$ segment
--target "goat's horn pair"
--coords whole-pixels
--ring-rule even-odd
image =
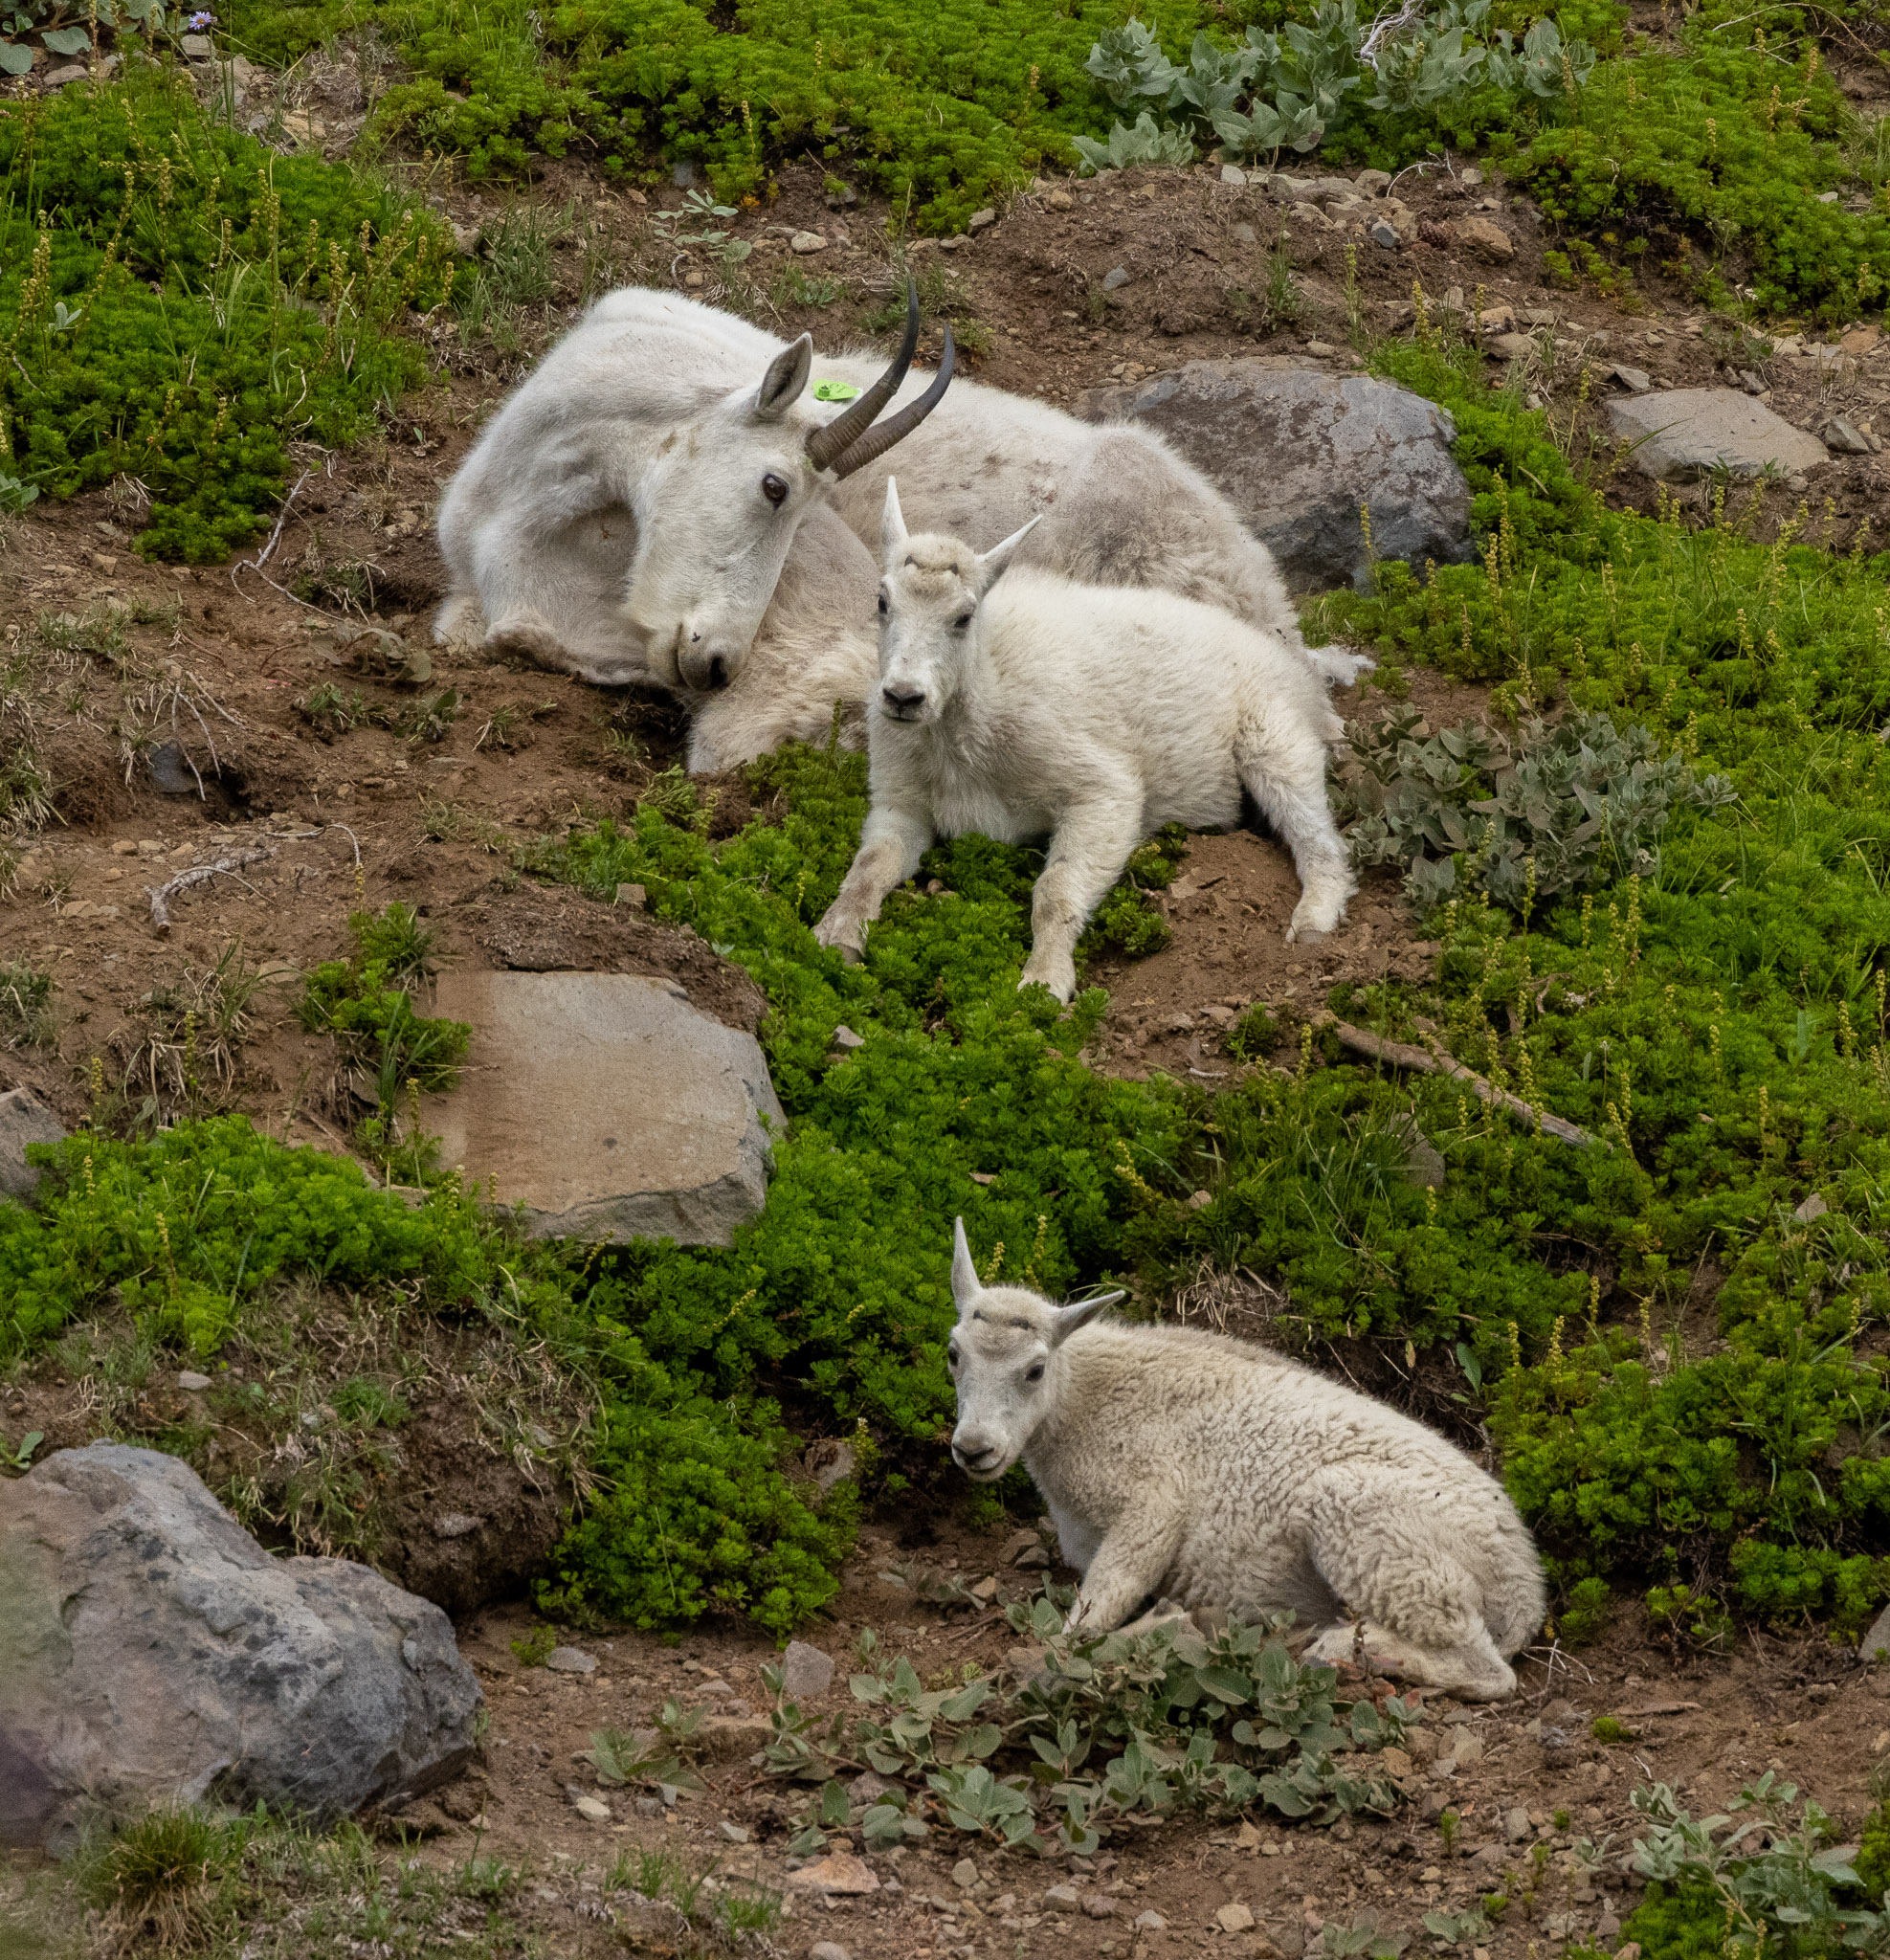
[[[876,417],[900,390],[916,352],[920,331],[920,312],[915,284],[909,281],[907,317],[901,349],[883,375],[832,422],[808,434],[805,451],[813,466],[844,478],[883,453],[925,418],[943,396],[952,373],[953,352],[949,327],[945,328],[945,351],[937,377],[923,396],[879,426],[872,427]]]

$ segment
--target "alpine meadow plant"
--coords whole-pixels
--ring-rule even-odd
[[[198,563],[217,562],[260,536],[289,481],[291,440],[342,446],[366,427],[376,406],[418,383],[427,365],[402,323],[444,298],[454,273],[451,234],[423,208],[322,160],[286,157],[211,119],[182,76],[134,56],[110,82],[74,83],[51,96],[0,103],[0,472],[39,493],[65,498],[122,477],[141,484],[150,502],[141,551]]]

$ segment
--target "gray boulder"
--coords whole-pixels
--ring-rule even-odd
[[[1769,465],[1790,475],[1829,460],[1825,445],[1814,435],[1794,426],[1743,390],[1725,388],[1673,390],[1609,401],[1605,405],[1612,435],[1633,444],[1632,460],[1649,478],[1683,481],[1697,480],[1723,464],[1734,477],[1757,476]]]
[[[57,1143],[68,1134],[57,1117],[23,1086],[0,1096],[0,1195],[25,1200],[33,1198],[42,1173],[37,1168],[29,1165],[24,1154],[27,1145]]]
[[[599,1241],[667,1236],[686,1244],[728,1245],[738,1226],[761,1211],[772,1158],[766,1120],[782,1135],[787,1125],[756,1037],[699,1013],[678,982],[616,972],[456,970],[440,975],[436,1012],[473,1026],[473,1038],[462,1084],[428,1111],[447,1166],[462,1166],[475,1185],[496,1180],[500,1201],[522,1207],[527,1233]]]
[[[1134,386],[1090,391],[1081,406],[1091,420],[1130,419],[1162,434],[1226,494],[1274,553],[1294,585],[1369,584],[1369,564],[1359,512],[1370,509],[1373,555],[1382,560],[1461,562],[1469,557],[1470,489],[1454,455],[1456,429],[1450,414],[1409,390],[1365,375],[1340,375],[1276,356],[1192,363]]]
[[[249,1808],[258,1800],[324,1817],[395,1801],[455,1776],[472,1757],[482,1695],[442,1612],[349,1560],[270,1556],[235,1523],[183,1461],[153,1451],[98,1442],[53,1455],[0,1494],[0,1843],[66,1854],[91,1819],[121,1820],[155,1804],[207,1801]]]

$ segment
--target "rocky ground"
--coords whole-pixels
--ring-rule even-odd
[[[585,297],[624,278],[658,279],[831,346],[863,332],[896,289],[901,262],[880,211],[828,209],[814,170],[788,170],[778,201],[730,221],[755,251],[738,263],[667,241],[654,201],[550,165],[532,197],[545,234],[545,286],[470,339],[438,323],[439,374],[372,443],[344,456],[315,452],[269,549],[232,568],[156,568],[130,552],[137,516],[98,495],[7,522],[0,537],[1,742],[33,758],[47,805],[37,835],[0,858],[0,950],[55,979],[48,1024],[0,1049],[0,1092],[23,1085],[69,1122],[106,1098],[181,1108],[184,1014],[194,1016],[196,1086],[288,1141],[344,1149],[352,1107],[330,1045],[294,1020],[295,976],[345,949],[350,909],[411,901],[462,969],[505,970],[522,937],[565,948],[551,962],[677,979],[714,1019],[752,1029],[754,991],[703,946],[635,912],[537,890],[510,866],[513,847],[573,817],[621,813],[678,759],[679,721],[667,704],[429,648],[426,617],[443,590],[429,527],[434,501],[503,390]],[[797,1884],[784,1852],[806,1798],[756,1774],[766,1643],[712,1622],[675,1642],[626,1630],[564,1637],[584,1658],[556,1668],[523,1664],[526,1612],[481,1601],[522,1582],[567,1496],[551,1465],[519,1478],[456,1417],[451,1387],[478,1358],[440,1352],[390,1512],[386,1569],[453,1607],[493,1714],[477,1771],[398,1820],[435,1864],[497,1855],[528,1871],[512,1908],[548,1956],[660,1949],[669,1932],[616,1924],[599,1884],[625,1846],[656,1847],[780,1887],[791,1909],[773,1940],[795,1953],[828,1940],[862,1956],[1318,1951],[1326,1927],[1414,1934],[1425,1911],[1505,1896],[1489,1960],[1612,1931],[1635,1895],[1619,1872],[1636,1783],[1668,1782],[1698,1814],[1776,1768],[1855,1829],[1872,1763],[1890,1746],[1890,1682],[1821,1639],[1745,1635],[1721,1652],[1683,1656],[1654,1645],[1631,1602],[1593,1649],[1532,1655],[1512,1704],[1430,1710],[1399,1816],[1327,1831],[1167,1823],[1056,1866],[935,1838],[900,1855],[869,1855],[853,1893]],[[980,379],[1073,407],[1195,362],[1263,354],[1347,376],[1369,337],[1413,330],[1414,306],[1480,339],[1495,376],[1542,400],[1612,497],[1651,506],[1657,490],[1619,451],[1606,404],[1717,387],[1837,446],[1827,461],[1794,460],[1751,488],[1753,523],[1774,524],[1804,500],[1828,538],[1886,529],[1877,419],[1890,399],[1890,346],[1872,329],[1763,341],[1660,288],[1567,290],[1546,276],[1549,238],[1530,207],[1463,167],[1423,167],[1395,183],[1227,179],[1214,167],[1043,185],[965,238],[909,245],[932,321],[946,310]],[[1175,939],[1153,958],[1099,969],[1113,1003],[1094,1053],[1103,1068],[1229,1074],[1221,1032],[1253,999],[1311,1005],[1339,981],[1415,969],[1429,954],[1390,878],[1367,880],[1345,932],[1312,950],[1282,942],[1296,885],[1277,844],[1246,831],[1198,839],[1165,902]],[[843,1706],[851,1644],[868,1627],[930,1680],[1002,1661],[1014,1639],[995,1605],[1037,1582],[949,1515],[873,1520],[831,1619],[804,1636],[838,1664],[819,1705]],[[667,1693],[723,1715],[705,1790],[674,1807],[601,1790],[575,1756],[596,1727],[646,1722]],[[166,1376],[114,1388],[79,1353],[33,1367],[0,1391],[10,1435],[39,1428],[52,1448],[162,1420],[195,1391]],[[512,1507],[519,1522],[481,1584],[433,1543],[439,1518]],[[510,207],[465,189],[445,204],[498,278],[508,270]],[[349,124],[316,75],[297,81],[295,141],[341,144]],[[982,1609],[924,1606],[911,1585],[917,1567],[972,1581]],[[1412,674],[1412,695],[1436,720],[1479,712],[1478,693]],[[750,793],[736,776],[714,781],[716,835],[748,819]],[[1598,1875],[1573,1868],[1579,1838],[1612,1841]],[[1342,699],[1348,716],[1384,706],[1370,686]],[[1603,1744],[1591,1724],[1613,1715],[1625,1738]]]

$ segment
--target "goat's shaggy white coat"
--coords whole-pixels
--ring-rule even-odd
[[[1514,1692],[1510,1658],[1542,1627],[1546,1600],[1535,1546],[1505,1492],[1467,1456],[1412,1419],[1253,1345],[1186,1328],[1088,1324],[1117,1294],[1061,1308],[1023,1288],[981,1286],[959,1222],[951,1279],[959,1314],[949,1349],[959,1402],[952,1455],[977,1481],[992,1481],[1021,1459],[1047,1503],[1065,1560],[1083,1575],[1069,1627],[1102,1632],[1122,1626],[1145,1598],[1250,1617],[1284,1608],[1319,1631],[1309,1653],[1328,1662],[1355,1658],[1427,1688],[1479,1701]]]
[[[1021,977],[1069,1001],[1075,989],[1074,948],[1086,922],[1141,841],[1169,821],[1198,829],[1238,823],[1244,787],[1291,848],[1303,888],[1286,937],[1332,931],[1356,885],[1326,800],[1327,749],[1343,731],[1320,677],[1279,637],[1214,608],[1158,590],[1088,586],[1022,566],[1007,570],[1031,526],[979,555],[958,538],[906,533],[898,488],[889,479],[885,494],[878,697],[869,710],[870,809],[856,859],[815,937],[856,956],[887,893],[912,876],[934,838],[974,832],[1012,843],[1051,833],[1053,842],[1033,898],[1033,952]]]
[[[520,654],[601,685],[652,684],[684,693],[699,715],[691,767],[725,767],[812,729],[807,700],[823,693],[821,729],[837,697],[860,702],[871,692],[872,646],[856,603],[891,461],[883,457],[838,483],[807,464],[805,437],[839,412],[805,392],[815,366],[810,342],[787,344],[733,316],[670,293],[624,287],[602,298],[509,397],[456,475],[441,502],[437,530],[451,588],[435,618],[435,638]],[[1084,582],[1166,588],[1271,629],[1327,678],[1349,681],[1367,661],[1336,649],[1307,650],[1272,556],[1210,482],[1148,431],[1087,424],[1046,405],[957,379],[934,413],[892,452],[919,521],[989,544],[1034,515],[1045,516],[1027,561]],[[818,374],[865,389],[884,366],[877,355],[838,355],[819,358]],[[715,681],[736,682],[751,657],[760,668],[742,694],[716,706]],[[913,398],[930,378],[913,371],[891,408]],[[769,478],[786,492],[777,503],[762,492]],[[824,527],[810,521],[823,509],[842,523]],[[840,546],[843,525],[861,556]]]

